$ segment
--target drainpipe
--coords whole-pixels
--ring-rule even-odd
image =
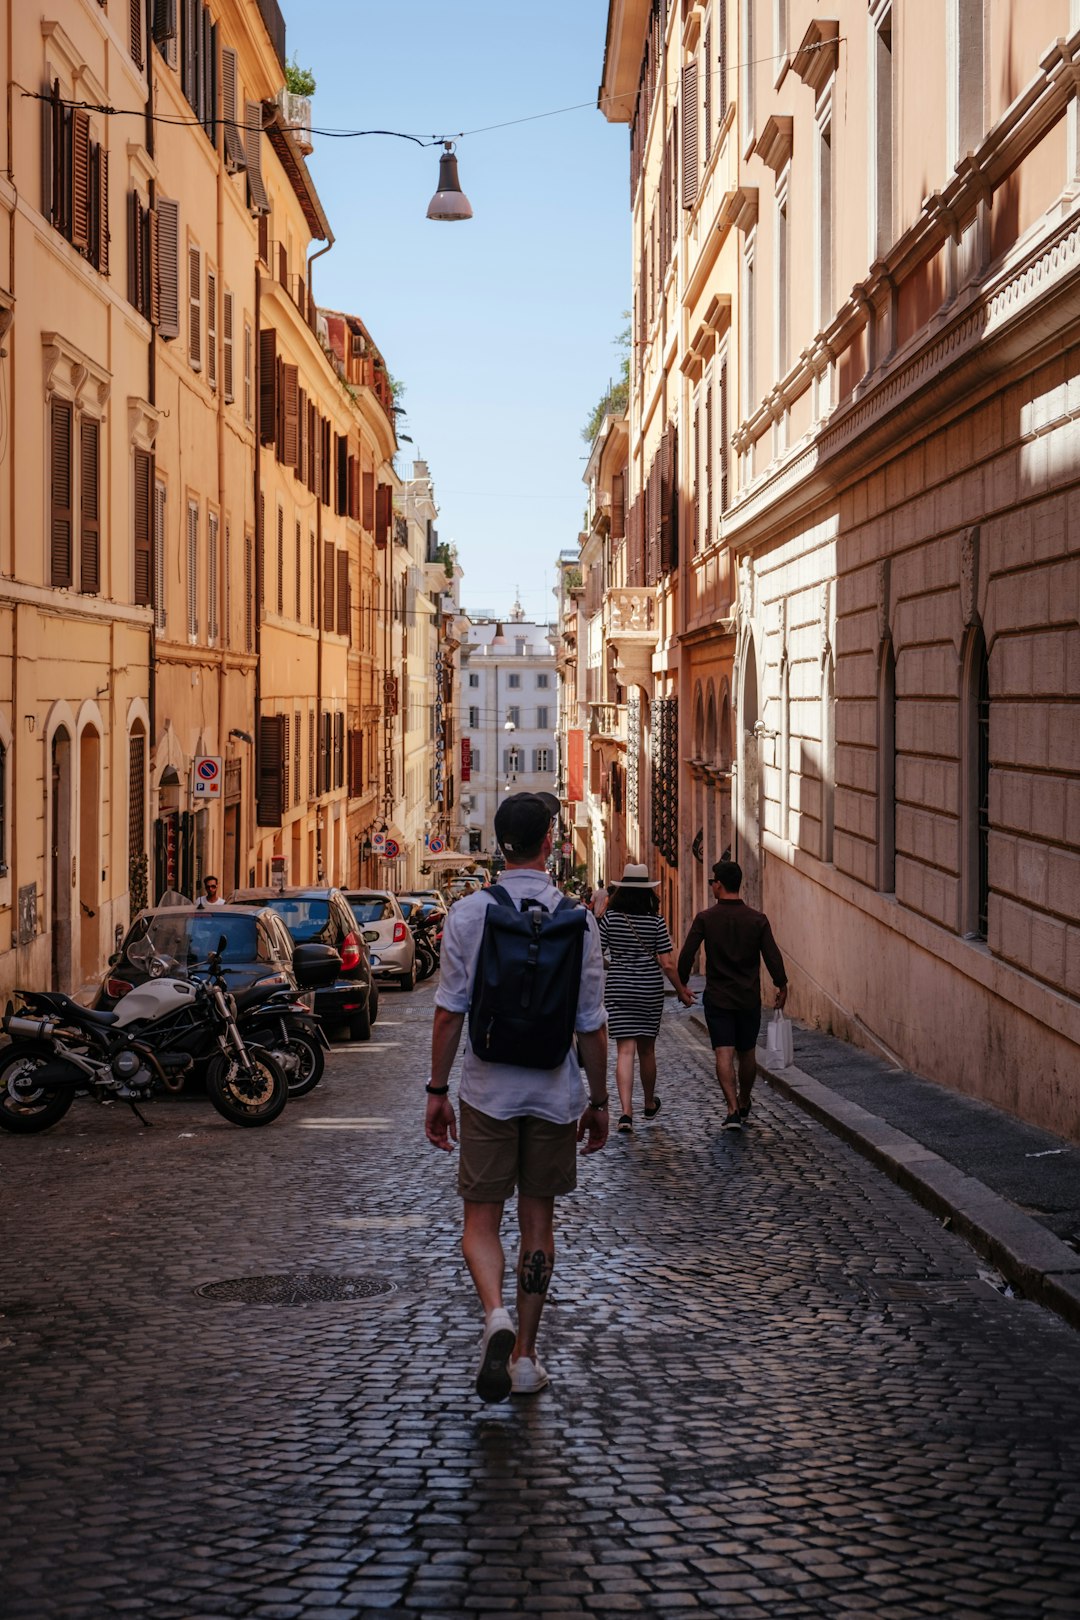
[[[218,690],[217,739],[222,765],[222,791],[218,807],[220,847],[214,857],[214,870],[221,871],[225,845],[224,770],[227,742],[226,688],[228,671],[225,647],[230,635],[226,617],[230,605],[228,583],[225,571],[225,502],[226,480],[225,455],[225,388],[224,367],[217,370],[219,385],[217,392],[218,531],[216,592],[218,605],[218,637],[217,658]],[[225,286],[223,276],[225,257],[224,191],[225,171],[223,155],[219,153],[217,169],[217,218],[216,222],[218,281],[223,317]],[[235,383],[235,328],[233,334],[234,378]],[[216,309],[214,314],[215,342],[218,328]],[[222,871],[221,884],[226,881]]]
[[[157,736],[156,692],[156,611],[154,599],[158,560],[154,548],[154,519],[156,503],[154,469],[156,460],[151,456],[150,491],[150,514],[151,617],[148,649],[149,659],[147,691],[149,727],[147,773],[156,748]],[[146,43],[146,64],[147,94],[145,128],[145,144],[148,156],[153,161],[155,150],[154,98],[154,73],[153,2],[148,0],[144,8],[144,36]],[[151,321],[147,368],[147,399],[150,407],[156,407],[156,361],[157,329]],[[151,176],[149,184],[149,201],[152,211],[157,209],[157,181]],[[150,854],[148,850],[148,898],[152,891],[152,880],[149,866]]]
[[[318,882],[322,884],[324,875],[322,813],[320,803],[330,768],[330,752],[325,752],[320,783],[320,757],[324,737],[323,718],[323,697],[324,607],[325,598],[322,505],[321,501],[316,503],[316,565],[317,595],[316,613],[317,627],[316,716],[317,735],[316,744],[316,813],[315,817],[316,835],[316,873]],[[336,460],[331,474],[336,483]]]
[[[261,621],[264,599],[264,528],[260,497],[261,493],[261,347],[260,336],[262,271],[258,257],[255,262],[255,275],[253,329],[253,385],[254,429],[253,484],[255,555],[254,562],[254,602],[252,606],[255,662],[254,675],[254,721],[255,747],[253,755],[256,777],[252,787],[257,791],[259,766],[262,752],[261,731]],[[248,850],[249,857],[254,843],[256,830],[252,827]],[[249,797],[254,804],[254,791]]]

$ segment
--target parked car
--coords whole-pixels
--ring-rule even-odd
[[[280,889],[254,888],[236,890],[230,899],[230,904],[252,904],[272,909],[287,929],[295,945],[313,942],[334,946],[342,958],[341,974],[332,986],[316,990],[314,1008],[327,1030],[347,1027],[352,1040],[367,1040],[378,1010],[378,997],[364,940],[344,894],[337,887],[288,887]]]
[[[407,925],[402,909],[393,893],[387,890],[346,890],[345,895],[368,946],[373,976],[377,980],[394,980],[404,991],[412,991],[416,983],[415,947],[413,934]]]
[[[231,990],[239,994],[257,985],[297,990],[293,967],[293,939],[275,911],[260,905],[200,907],[190,905],[147,908],[133,918],[117,952],[112,955],[95,1006],[101,1010],[112,1010],[122,997],[152,976],[153,957],[174,960],[182,974],[198,964],[205,963],[210,952],[216,951],[223,935],[226,941],[221,956]],[[148,920],[152,935],[153,953],[145,952]],[[133,955],[129,954],[129,945],[138,946]]]
[[[416,903],[436,907],[445,913],[448,909],[448,901],[440,889],[417,889],[397,894],[396,898],[404,911],[406,902]]]

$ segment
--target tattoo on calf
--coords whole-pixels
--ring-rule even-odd
[[[535,1251],[522,1250],[519,1276],[522,1292],[526,1294],[546,1295],[552,1276],[554,1257],[543,1250],[539,1249]]]

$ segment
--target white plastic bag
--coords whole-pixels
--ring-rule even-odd
[[[792,1024],[778,1008],[768,1026],[766,1042],[766,1057],[780,1067],[792,1066],[794,1060]]]

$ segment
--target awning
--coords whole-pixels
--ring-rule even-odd
[[[477,856],[471,853],[455,852],[446,851],[438,853],[424,853],[422,857],[422,864],[430,868],[443,867],[471,867],[477,864]]]

